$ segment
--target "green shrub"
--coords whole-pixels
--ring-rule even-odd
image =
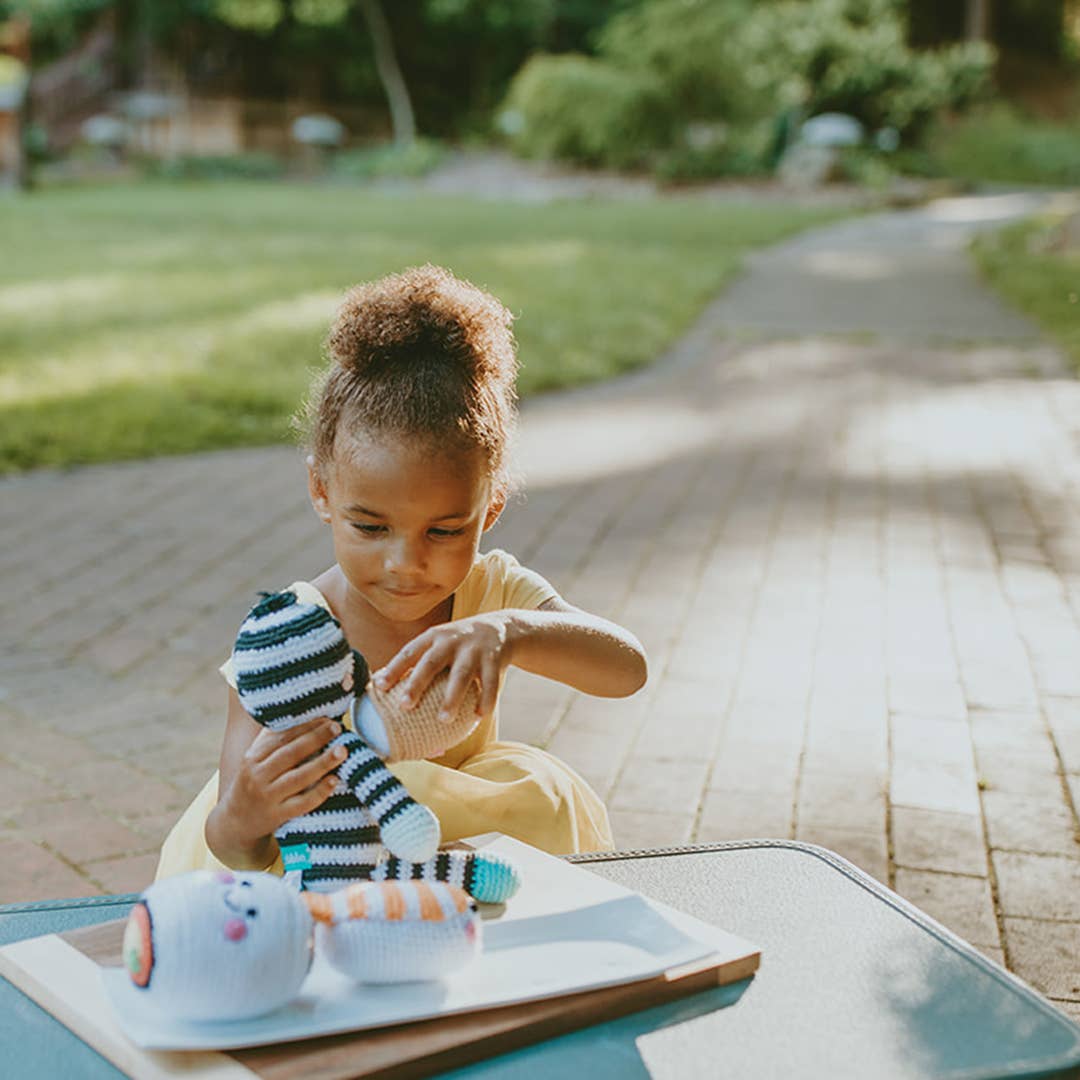
[[[762,176],[771,172],[770,150],[773,139],[773,124],[759,124],[746,127],[728,127],[713,141],[702,144],[684,136],[680,143],[659,157],[654,169],[656,176],[663,181],[670,182],[703,180],[720,176],[743,177]]]
[[[931,121],[945,111],[965,109],[987,90],[994,53],[983,43],[969,43],[932,51],[915,51],[907,45],[903,8],[897,0],[783,0],[767,3],[744,0],[646,0],[612,18],[600,35],[596,60],[580,56],[535,57],[519,73],[512,86],[509,116],[522,126],[511,134],[517,150],[536,157],[566,157],[592,164],[654,163],[659,173],[669,179],[759,172],[770,162],[769,148],[758,149],[760,131],[778,132],[783,117],[837,111],[857,117],[870,132],[894,127],[907,146],[917,145]],[[686,141],[679,133],[701,122],[726,125],[736,136],[702,147]]]
[[[886,189],[894,178],[895,172],[891,159],[880,152],[866,147],[847,147],[840,152],[838,160],[838,172],[842,178],[861,187],[880,190]]]
[[[834,111],[855,116],[871,131],[886,127],[895,128],[909,144],[917,141],[932,118],[944,110],[965,108],[987,91],[994,58],[993,50],[982,43],[967,43],[937,50],[917,51],[907,45],[905,24],[897,4],[892,0],[788,0],[758,7],[742,34],[747,44],[740,51],[745,63],[764,64],[773,68],[772,80],[779,85],[787,72],[787,92],[799,99],[807,116]]]
[[[275,156],[265,152],[247,152],[229,155],[182,155],[168,159],[148,159],[142,164],[147,176],[170,180],[266,180],[277,179],[284,175],[284,164]]]
[[[611,19],[598,40],[600,56],[622,70],[636,72],[639,78],[651,78],[660,83],[674,113],[683,123],[706,118],[744,124],[776,110],[778,99],[785,98],[785,75],[781,66],[769,62],[769,42],[751,42],[748,29],[757,17],[751,0],[650,0]]]
[[[652,151],[671,142],[672,118],[659,81],[645,73],[625,71],[608,62],[575,54],[555,56],[536,55],[515,75],[498,122],[516,151],[527,157],[568,160],[588,165],[627,168],[647,163]]]
[[[928,140],[929,151],[944,173],[963,180],[1066,185],[1080,184],[1080,125],[1067,126],[1029,119],[1007,105],[999,104],[974,113],[965,118],[938,125]]]
[[[978,42],[933,51],[914,51],[907,45],[905,22],[897,0],[785,0],[779,3],[755,4],[745,0],[650,0],[612,19],[599,41],[601,56],[626,70],[646,71],[661,81],[680,120],[711,118],[742,124],[775,115],[791,105],[800,105],[807,116],[833,110],[856,116],[871,130],[890,125],[913,140],[940,110],[964,108],[987,89],[993,58],[993,50]]]
[[[332,175],[343,178],[358,180],[401,178],[418,178],[428,175],[444,160],[446,151],[442,143],[436,140],[420,137],[407,147],[390,144],[340,152],[334,157],[330,169]]]

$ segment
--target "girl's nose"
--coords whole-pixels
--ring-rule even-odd
[[[421,570],[424,564],[424,546],[422,540],[401,536],[387,548],[386,569],[397,573],[411,572]]]

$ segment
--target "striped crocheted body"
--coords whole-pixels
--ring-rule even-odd
[[[301,868],[303,888],[324,888],[355,880],[366,880],[366,875],[352,873],[352,866],[366,867],[383,855],[386,849],[415,858],[429,857],[438,845],[438,826],[432,815],[412,799],[402,784],[354,732],[344,732],[331,743],[348,747],[348,757],[339,765],[337,785],[333,794],[315,810],[287,822],[275,833],[288,869]]]
[[[353,793],[339,790],[314,811],[290,820],[275,833],[287,869],[301,870],[301,888],[322,892],[332,890],[359,880],[367,880],[370,875],[369,868],[378,863],[386,854],[378,824],[357,802]]]
[[[367,679],[366,662],[349,649],[340,625],[324,607],[300,603],[294,591],[266,595],[243,622],[233,650],[237,692],[244,707],[257,722],[278,732],[319,716],[340,717],[352,706],[356,681],[362,687]],[[421,861],[433,855],[439,844],[439,825],[433,813],[416,802],[378,756],[356,732],[344,731],[329,744],[344,746],[348,753],[336,770],[338,779],[330,809],[325,804],[302,819],[302,824],[287,823],[277,834],[287,870],[302,869],[304,883],[333,881],[351,861],[366,865],[370,834],[364,831],[374,824],[378,842],[401,858]]]

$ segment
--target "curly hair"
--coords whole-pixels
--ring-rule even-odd
[[[324,342],[329,365],[316,381],[298,419],[307,446],[319,467],[331,461],[339,430],[356,433],[378,431],[426,439],[458,449],[478,448],[486,455],[492,476],[504,474],[506,447],[515,422],[517,359],[510,312],[494,296],[430,263],[359,285],[347,292]]]

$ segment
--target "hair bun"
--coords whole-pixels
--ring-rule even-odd
[[[330,360],[353,375],[376,379],[417,366],[453,366],[464,379],[476,386],[513,383],[517,366],[510,311],[495,297],[442,268],[428,264],[355,286],[347,293],[334,318],[325,344]]]

